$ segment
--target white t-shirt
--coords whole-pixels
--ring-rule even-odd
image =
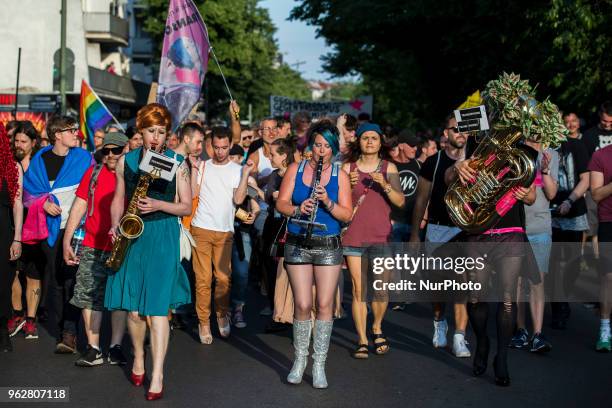
[[[224,165],[218,165],[213,163],[212,158],[206,161],[204,168],[204,175],[199,194],[199,203],[191,224],[196,227],[219,232],[233,232],[234,228],[235,206],[233,200],[234,189],[238,188],[241,178],[241,166],[232,161]]]

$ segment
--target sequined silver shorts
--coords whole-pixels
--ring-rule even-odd
[[[329,266],[342,264],[343,260],[342,248],[339,236],[325,237],[313,237],[310,242],[306,242],[304,237],[289,234],[284,249],[284,262],[289,265],[296,264],[310,264],[320,266]]]

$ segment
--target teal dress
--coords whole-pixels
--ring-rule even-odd
[[[105,298],[105,307],[110,310],[120,310],[135,311],[144,316],[166,316],[169,310],[191,302],[190,286],[186,273],[181,265],[179,247],[180,232],[177,216],[158,211],[150,214],[140,215],[145,225],[141,236],[131,241],[128,247],[125,258],[119,270],[108,277]],[[125,154],[124,178],[127,197],[131,199],[140,176],[138,166],[141,157],[142,147]],[[176,177],[170,182],[158,178],[149,187],[147,196],[154,199],[170,202],[174,202],[176,191]],[[165,154],[182,162],[183,157],[168,150]]]

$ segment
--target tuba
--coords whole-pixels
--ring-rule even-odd
[[[477,171],[476,177],[464,186],[458,178],[450,187],[445,196],[445,201],[451,220],[464,231],[475,234],[481,233],[493,227],[512,207],[516,201],[513,195],[516,188],[520,186],[529,187],[535,178],[536,169],[535,162],[523,147],[516,144],[523,136],[521,131],[515,129],[493,130],[488,138],[480,143],[473,155],[469,166]]]
[[[119,234],[114,242],[110,255],[106,262],[107,267],[115,271],[119,269],[125,257],[130,240],[137,238],[141,235],[144,229],[144,223],[139,215],[138,204],[139,199],[146,197],[150,184],[157,178],[159,178],[160,170],[155,167],[154,172],[141,174],[138,180],[136,188],[125,213],[122,217],[119,224]]]

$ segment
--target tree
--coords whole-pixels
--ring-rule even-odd
[[[550,95],[553,101],[563,107],[570,104],[586,110],[596,106],[610,89],[610,60],[602,57],[610,47],[609,24],[605,25],[605,16],[610,16],[610,1],[527,1],[475,0],[471,2],[414,0],[300,0],[300,5],[293,9],[291,18],[305,21],[318,27],[318,32],[334,50],[324,57],[324,68],[334,75],[361,74],[364,85],[374,96],[374,116],[401,126],[435,126],[470,94],[504,71],[519,73],[537,86],[540,99]]]
[[[195,0],[206,24],[211,42],[234,97],[244,109],[252,103],[254,117],[262,117],[269,114],[269,97],[272,93],[283,92],[290,94],[300,94],[303,84],[299,74],[286,65],[282,65],[278,68],[274,67],[278,52],[278,48],[273,37],[276,29],[271,21],[267,10],[258,6],[258,0],[208,0],[204,2]],[[229,98],[216,63],[211,57],[209,62],[206,83],[208,88],[206,93],[211,117],[223,116],[227,110]],[[163,31],[167,15],[168,0],[144,0],[147,6],[145,24],[145,29],[157,43],[160,55],[163,42]]]

